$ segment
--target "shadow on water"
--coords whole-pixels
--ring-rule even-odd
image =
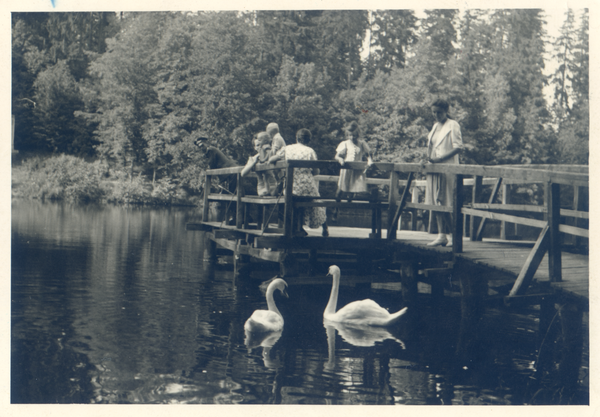
[[[589,403],[587,383],[587,314],[584,326],[584,353],[577,390],[568,393],[554,383],[553,367],[561,351],[547,348],[561,339],[556,326],[551,327],[541,352],[537,310],[508,310],[488,305],[480,321],[478,334],[471,339],[473,348],[466,357],[456,354],[461,328],[461,308],[458,299],[445,298],[441,304],[432,305],[427,295],[419,295],[419,308],[410,310],[397,327],[376,332],[324,325],[322,316],[331,288],[331,278],[318,270],[316,283],[289,286],[289,299],[275,294],[275,301],[285,320],[284,330],[267,340],[247,340],[243,324],[254,310],[266,308],[263,283],[274,276],[274,270],[254,272],[251,276],[236,276],[227,264],[203,262],[203,240],[201,233],[185,231],[185,223],[199,214],[191,209],[149,209],[66,205],[16,201],[12,212],[11,403],[145,403],[272,404],[460,404]],[[394,312],[403,304],[401,292],[361,286],[341,285],[338,305],[368,297]],[[543,369],[535,365],[547,362]]]

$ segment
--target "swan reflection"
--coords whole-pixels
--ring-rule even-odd
[[[404,342],[394,336],[385,328],[368,326],[356,327],[351,327],[341,323],[324,320],[324,326],[326,330],[328,346],[328,360],[325,366],[326,370],[333,370],[335,366],[335,339],[337,330],[344,341],[358,347],[373,347],[376,343],[380,343],[388,339],[394,340],[401,345],[402,349],[406,349]]]
[[[282,334],[282,330],[271,332],[253,332],[249,330],[245,330],[245,344],[249,351],[253,350],[255,348],[260,347],[264,348],[262,354],[264,365],[268,368],[277,368],[281,366],[281,362],[279,358],[271,358],[270,352],[272,348],[280,338]]]
[[[344,341],[358,347],[370,347],[375,346],[376,343],[384,341],[388,339],[395,341],[401,345],[402,349],[406,348],[404,342],[393,335],[390,332],[387,328],[368,326],[349,326],[342,323],[325,320],[324,324],[329,336],[329,328],[336,329]]]

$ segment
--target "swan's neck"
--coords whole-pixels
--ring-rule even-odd
[[[275,304],[274,297],[273,295],[275,290],[275,288],[274,287],[268,287],[266,294],[266,295],[268,310],[277,313],[280,317],[281,315]]]
[[[339,286],[340,272],[333,272],[333,282],[330,297],[324,313],[324,315],[330,315],[335,314],[337,305]]]

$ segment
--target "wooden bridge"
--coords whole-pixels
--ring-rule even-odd
[[[589,181],[588,168],[581,166],[512,166],[432,165],[377,163],[368,170],[371,191],[361,199],[341,202],[325,197],[302,197],[291,195],[295,168],[318,168],[323,171],[336,172],[341,168],[335,161],[289,161],[257,166],[256,170],[282,170],[287,178],[285,192],[276,197],[260,197],[243,194],[245,178],[240,175],[241,167],[207,170],[202,222],[187,223],[187,230],[201,230],[206,234],[204,260],[214,261],[218,250],[232,253],[236,271],[251,270],[253,265],[263,270],[266,262],[279,263],[280,273],[290,285],[331,285],[322,277],[330,264],[338,264],[344,272],[342,283],[400,290],[404,305],[409,306],[409,311],[419,311],[424,294],[430,297],[432,308],[441,308],[450,297],[460,297],[461,321],[455,356],[466,364],[476,353],[479,322],[485,307],[495,302],[506,308],[539,307],[539,349],[547,359],[557,352],[559,377],[565,387],[577,387],[585,337],[584,315],[589,309],[589,212],[588,207]],[[351,213],[353,221],[330,225],[328,238],[321,236],[321,230],[308,230],[308,236],[294,237],[293,226],[301,209],[308,207],[337,208]],[[426,173],[445,173],[454,181],[450,206],[430,206],[418,201]],[[434,211],[450,212],[452,220],[452,247],[428,247],[435,223],[426,215]],[[335,190],[336,175],[316,176],[326,197]],[[210,219],[210,204],[219,203],[224,210],[235,214]],[[238,184],[235,193],[222,192],[229,188],[218,185],[219,177],[233,179]],[[538,357],[535,366],[542,376],[549,362]],[[366,163],[346,163],[350,169],[366,169]],[[561,333],[550,342],[546,339],[558,325]],[[366,225],[361,225],[357,213],[365,212]],[[305,265],[305,273],[299,274],[299,265]]]
[[[419,280],[435,284],[434,276],[451,274],[458,265],[475,267],[487,276],[493,292],[511,301],[531,294],[531,283],[538,285],[534,292],[557,293],[581,303],[586,310],[589,298],[588,223],[588,202],[589,176],[587,166],[548,165],[530,166],[496,166],[376,163],[367,171],[374,174],[367,179],[372,191],[362,199],[338,202],[332,198],[292,196],[294,168],[315,168],[332,172],[341,169],[336,161],[305,161],[295,160],[257,166],[256,171],[280,169],[287,177],[284,193],[277,197],[261,197],[244,194],[243,182],[249,180],[240,176],[241,167],[207,170],[206,175],[206,189],[203,208],[203,222],[187,224],[188,230],[201,230],[209,234],[208,257],[214,256],[214,245],[231,250],[238,262],[246,262],[249,257],[280,263],[282,276],[296,275],[295,267],[299,259],[307,258],[313,270],[321,258],[346,254],[364,269],[370,269],[374,260],[380,268],[390,271],[412,262]],[[329,237],[320,237],[320,230],[305,237],[293,237],[292,227],[299,209],[308,207],[324,207],[345,210],[364,210],[371,213],[371,229],[329,226]],[[418,190],[424,186],[423,176],[428,173],[444,173],[454,180],[451,206],[432,206],[418,202]],[[450,212],[452,220],[452,248],[429,247],[433,223],[424,225],[427,231],[417,231],[419,214],[434,211]],[[235,212],[233,225],[225,220],[208,221],[210,202],[219,202]],[[543,204],[511,204],[511,190],[518,188],[537,194]],[[234,194],[223,193],[224,187],[209,187],[216,179],[234,176],[238,186]],[[499,235],[491,239],[486,232],[492,222],[500,223]],[[397,230],[402,215],[412,217],[407,230]],[[337,175],[320,175],[315,178],[322,183],[337,182]],[[352,162],[347,164],[350,169],[366,169],[366,163]],[[534,238],[528,241],[522,237],[526,231]],[[529,200],[537,200],[534,194]]]

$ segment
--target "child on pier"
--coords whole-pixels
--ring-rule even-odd
[[[249,158],[247,163],[241,172],[241,176],[245,176],[251,171],[252,171],[257,163],[266,163],[271,156],[271,138],[267,132],[260,132],[253,140],[255,149],[257,154]],[[261,171],[256,173],[258,178],[257,187],[257,194],[260,196],[276,196],[277,182],[272,170],[269,171]]]

